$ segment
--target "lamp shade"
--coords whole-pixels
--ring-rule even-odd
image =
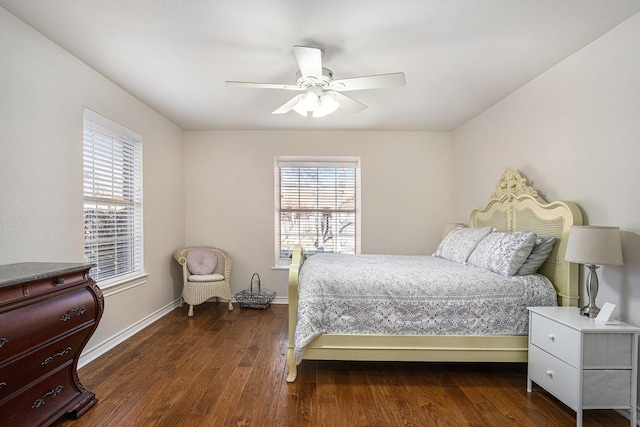
[[[566,261],[582,264],[605,265],[623,265],[623,260],[619,227],[589,226],[571,226],[565,256]]]

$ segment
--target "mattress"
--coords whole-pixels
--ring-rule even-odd
[[[295,364],[300,364],[306,346],[321,334],[393,335],[526,335],[528,331],[528,312],[526,308],[530,306],[557,306],[557,297],[553,286],[547,278],[538,274],[519,276],[503,276],[479,267],[461,264],[432,256],[316,254],[310,257],[302,266],[299,277],[299,301],[294,343]]]

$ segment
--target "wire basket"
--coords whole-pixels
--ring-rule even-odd
[[[241,308],[245,308],[266,309],[270,304],[276,295],[276,292],[265,289],[261,289],[259,273],[254,273],[251,279],[250,286],[250,290],[244,290],[234,295],[235,298],[238,302]]]

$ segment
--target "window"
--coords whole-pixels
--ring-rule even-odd
[[[360,197],[359,184],[359,158],[278,158],[276,162],[275,174],[276,212],[276,261],[279,266],[289,263],[294,244],[302,244],[306,254],[324,252],[356,254],[360,251],[359,238]]]
[[[97,264],[91,271],[92,277],[99,282],[106,280],[110,283],[143,273],[142,206],[142,137],[134,132],[86,108],[84,113],[83,148],[84,180],[84,250],[85,262]]]

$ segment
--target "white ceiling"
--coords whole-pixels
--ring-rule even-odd
[[[639,11],[640,0],[0,0],[0,5],[186,130],[258,129],[413,130],[451,131]],[[406,74],[407,86],[352,92],[348,95],[370,106],[356,115],[340,110],[324,118],[304,118],[293,112],[281,116],[270,113],[297,93],[290,91],[225,87],[226,80],[295,84],[297,67],[291,46],[298,44],[324,49],[324,66],[332,70],[336,79],[401,71]]]

